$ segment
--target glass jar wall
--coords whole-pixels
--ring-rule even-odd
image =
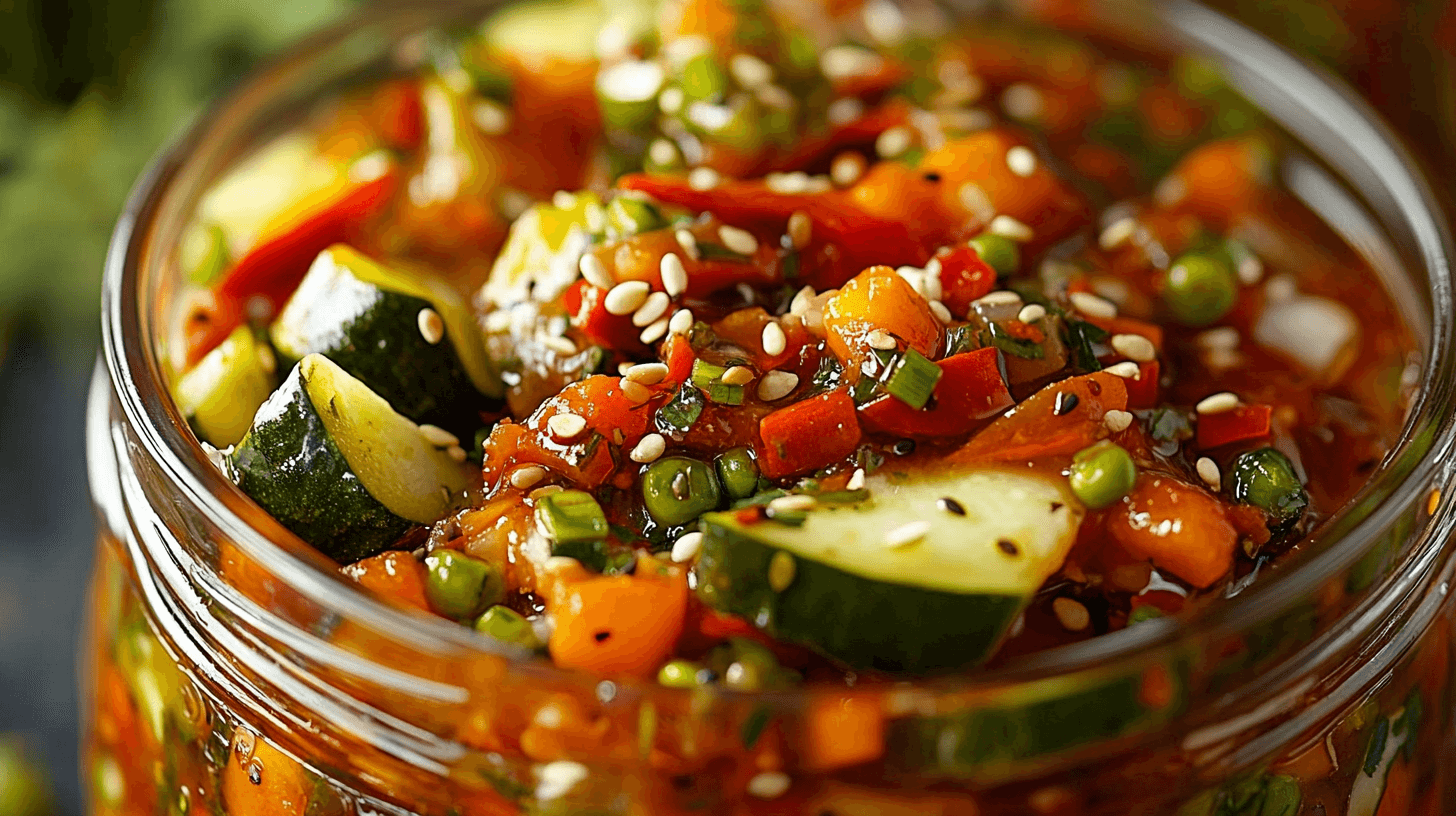
[[[1307,151],[1280,167],[1284,184],[1349,240],[1380,273],[1424,349],[1419,391],[1403,439],[1354,503],[1280,569],[1195,621],[1159,620],[967,678],[752,694],[596,680],[504,651],[465,628],[389,608],[353,590],[335,568],[254,506],[212,467],[166,395],[163,325],[186,293],[172,259],[183,226],[202,191],[223,169],[331,89],[389,70],[393,44],[422,27],[481,16],[490,4],[408,4],[372,9],[287,56],[207,116],[143,181],[116,234],[105,287],[105,352],[91,394],[88,427],[92,492],[102,520],[83,685],[90,716],[84,748],[94,813],[459,813],[1108,814],[1398,816],[1455,812],[1456,735],[1451,723],[1451,509],[1441,496],[1449,481],[1453,324],[1446,237],[1423,184],[1386,131],[1357,103],[1291,57],[1198,6],[1184,3],[1130,11],[1127,2],[1090,5],[1076,22],[1136,40],[1172,42],[1207,53]]]

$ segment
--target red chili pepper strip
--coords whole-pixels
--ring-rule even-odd
[[[1139,373],[1137,377],[1124,380],[1127,392],[1128,409],[1150,409],[1157,406],[1159,397],[1160,364],[1156,360],[1139,364]]]
[[[811,471],[852,454],[861,439],[861,432],[857,421],[855,404],[846,391],[836,390],[800,402],[767,415],[760,422],[759,430],[761,441],[759,461],[764,474],[770,478],[779,478]]]
[[[989,293],[995,288],[997,277],[995,270],[981,258],[975,250],[968,246],[963,245],[937,255],[940,261],[940,280],[943,292],[941,300],[954,315],[966,315],[972,302]]]
[[[922,409],[915,409],[888,394],[860,408],[860,414],[869,426],[886,433],[909,437],[951,437],[967,434],[983,421],[1000,413],[1014,404],[999,367],[997,349],[988,347],[950,356],[938,362],[943,374],[934,391],[933,403]]]
[[[1200,448],[1207,449],[1266,436],[1270,433],[1272,406],[1265,404],[1252,405],[1241,405],[1231,410],[1210,414],[1200,414],[1197,419],[1196,440]]]
[[[679,383],[686,382],[691,376],[692,369],[696,356],[688,339],[684,335],[674,334],[668,341],[663,356],[664,361],[668,367],[668,372],[663,382]]]
[[[1069,378],[1046,386],[974,436],[962,447],[948,454],[945,461],[949,465],[985,462],[1001,462],[1016,464],[1037,460],[1071,455],[1105,437],[1103,419],[1108,411],[1127,409],[1126,380],[1104,371]]]

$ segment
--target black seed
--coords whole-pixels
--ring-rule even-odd
[[[1014,556],[1019,555],[1019,549],[1015,543],[1008,539],[1000,539],[997,543],[998,548],[1007,555]]]
[[[603,642],[610,638],[611,634],[610,631],[599,631],[594,634],[595,641],[599,642]]]
[[[248,778],[251,783],[255,785],[261,785],[261,765],[255,762],[256,763],[251,764],[248,770]]]
[[[950,497],[943,497],[937,500],[937,507],[941,510],[957,516],[965,516],[966,512],[963,506],[957,501]]]
[[[892,452],[899,456],[903,456],[908,455],[914,452],[916,445],[914,441],[909,439],[901,439],[892,446]]]
[[[1059,502],[1052,502],[1050,506],[1050,510],[1054,513],[1061,509],[1064,505]]]
[[[934,172],[928,172],[923,175],[924,180],[933,183],[941,181],[941,174]]]
[[[1079,398],[1075,393],[1065,392],[1058,393],[1054,405],[1054,415],[1059,416],[1066,415],[1076,408],[1079,402]]]

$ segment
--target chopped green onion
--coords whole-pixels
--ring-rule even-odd
[[[919,409],[924,407],[932,395],[935,387],[944,372],[940,367],[913,349],[907,349],[885,383],[886,390],[890,395],[913,408]]]
[[[781,488],[772,488],[738,500],[732,503],[730,507],[731,510],[739,510],[751,507],[767,505],[773,499],[788,495],[788,491]]]
[[[1007,237],[990,233],[984,233],[968,241],[969,246],[977,252],[978,256],[1001,276],[1014,274],[1020,266],[1020,250],[1016,242]]]
[[[686,98],[691,101],[710,100],[721,98],[727,88],[728,80],[726,73],[711,53],[703,53],[691,58],[682,66],[679,77],[679,84]]]
[[[815,494],[816,501],[821,504],[853,504],[865,501],[869,498],[869,491],[863,488],[854,490],[841,490]]]
[[[1109,333],[1096,325],[1081,320],[1067,319],[1064,325],[1065,340],[1072,353],[1073,364],[1081,371],[1088,372],[1100,371],[1102,367],[1098,359],[1093,345],[1104,341],[1109,337]]]
[[[696,321],[689,330],[688,335],[689,345],[695,350],[701,350],[710,346],[716,342],[716,334],[708,324],[702,321]]]
[[[658,431],[668,435],[679,436],[688,432],[700,417],[704,408],[704,398],[701,391],[690,383],[681,386],[671,400],[662,406],[655,415],[654,424]]]
[[[1042,359],[1045,353],[1042,345],[1028,339],[1014,337],[1006,332],[1002,325],[992,322],[982,336],[983,345],[993,346],[1004,353],[1024,359]]]
[[[489,605],[498,602],[504,595],[504,584],[499,569],[493,564],[469,557],[455,550],[440,549],[425,557],[426,572],[425,593],[431,606],[439,613],[458,620],[472,618]]]
[[[628,237],[661,228],[665,222],[659,210],[649,203],[633,197],[618,196],[607,205],[606,212],[608,223],[615,228],[619,236]]]
[[[546,536],[557,544],[568,544],[603,540],[608,533],[607,521],[600,505],[590,494],[579,490],[565,490],[544,496],[537,501],[536,513],[538,522]]]
[[[726,371],[726,367],[712,364],[700,359],[694,361],[691,373],[691,381],[693,385],[706,391],[712,383],[720,379]]]
[[[707,394],[709,401],[719,404],[734,406],[741,405],[744,399],[744,385],[732,385],[720,382],[711,382],[707,387]]]

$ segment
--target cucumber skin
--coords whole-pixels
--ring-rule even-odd
[[[420,424],[434,424],[468,439],[482,423],[477,408],[485,399],[475,388],[449,336],[431,346],[417,328],[419,311],[433,306],[426,300],[397,292],[389,292],[349,276],[347,295],[337,287],[330,291],[330,303],[311,311],[303,327],[292,327],[292,333],[310,339],[306,348],[284,348],[278,336],[273,336],[281,364],[291,366],[310,353],[320,353],[384,398],[394,410]],[[338,314],[346,308],[353,316]]]
[[[414,523],[389,511],[365,489],[326,430],[303,384],[298,366],[268,401],[283,400],[282,410],[256,422],[228,458],[230,478],[261,507],[296,535],[339,563],[349,563],[377,554],[395,543]]]
[[[745,534],[712,513],[703,520],[704,541],[696,567],[697,593],[709,606],[744,618],[779,639],[801,644],[856,669],[869,669],[896,674],[928,674],[949,672],[977,664],[988,657],[1023,606],[1020,598],[1008,595],[960,594],[876,581],[848,573],[833,566],[794,555],[795,578],[783,592],[774,592],[768,581],[769,564],[777,549]],[[908,609],[917,610],[912,628],[899,624]]]

